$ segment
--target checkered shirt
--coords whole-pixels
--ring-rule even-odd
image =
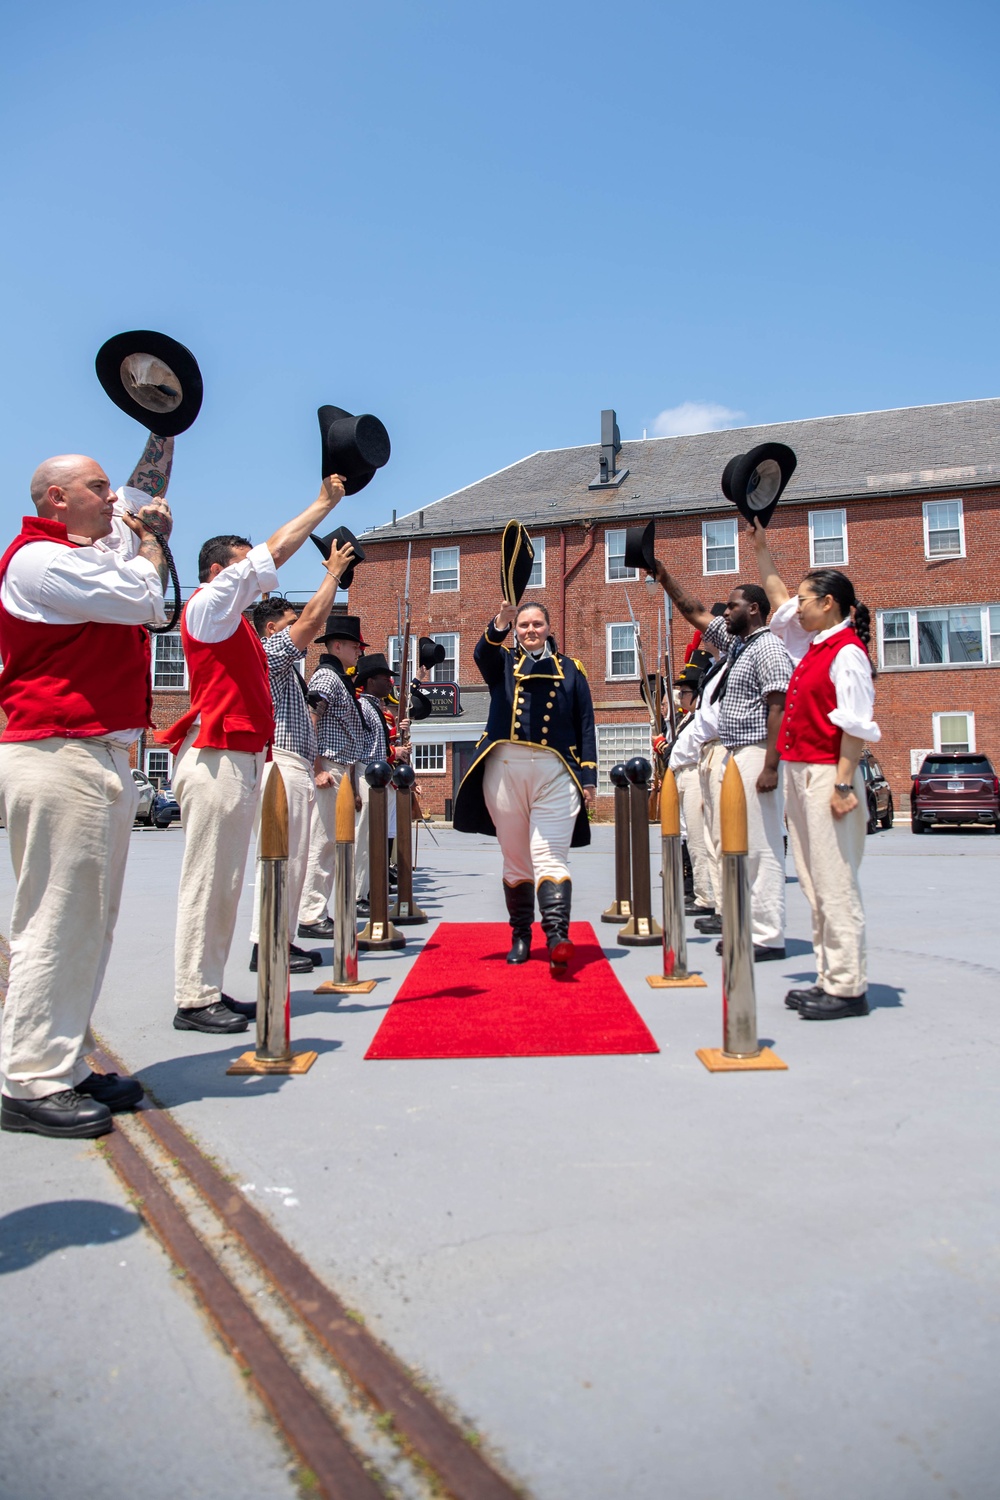
[[[307,654],[295,646],[286,628],[262,640],[262,645],[267,659],[269,679],[275,717],[274,747],[303,756],[312,765],[318,752],[317,738],[311,712],[307,703],[303,684],[297,670],[297,665]]]
[[[350,689],[338,672],[331,667],[319,666],[309,681],[309,692],[322,700],[318,709],[317,731],[320,755],[346,767],[362,758],[365,725]]]
[[[765,742],[767,735],[767,706],[764,698],[771,692],[786,692],[794,666],[787,651],[767,627],[743,639],[731,637],[722,617],[716,617],[704,633],[704,638],[728,655],[729,664],[724,696],[721,700],[719,722],[719,740],[729,750]],[[718,690],[721,675],[707,686],[709,698]]]
[[[359,758],[365,765],[389,759],[389,748],[387,742],[388,731],[383,718],[373,696],[363,692],[358,697],[357,701],[365,721],[365,735],[362,753]]]

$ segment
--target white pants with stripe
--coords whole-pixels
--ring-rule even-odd
[[[525,744],[499,744],[489,752],[484,770],[483,788],[486,805],[496,827],[503,858],[503,879],[509,886],[530,880],[537,886],[543,880],[563,881],[570,878],[567,860],[580,803],[580,793],[562,761],[551,751]]]
[[[273,760],[265,766],[262,783],[263,788],[275,766],[280,770],[284,782],[288,806],[288,833],[289,839],[287,873],[289,923],[290,937],[294,939],[299,918],[298,913],[305,881],[309,853],[311,816],[316,791],[311,761],[291,751],[273,748]],[[259,801],[254,824],[258,847],[255,863],[255,881],[250,936],[251,943],[258,943],[261,887],[261,870],[259,852],[260,812],[261,804]]]
[[[843,997],[861,996],[867,990],[865,919],[858,877],[865,846],[867,815],[866,795],[861,770],[855,772],[854,789],[859,805],[842,819],[834,818],[830,804],[837,777],[837,765],[784,762],[788,831],[798,878],[812,910],[812,934],[817,966],[817,983],[830,994]]]
[[[714,890],[712,885],[710,862],[706,845],[702,794],[698,766],[692,765],[678,769],[674,774],[678,791],[688,851],[692,866],[694,881],[694,900],[697,905],[711,908],[715,906]]]

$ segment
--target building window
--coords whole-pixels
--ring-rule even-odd
[[[846,512],[842,509],[809,512],[810,557],[811,567],[847,565],[848,559]]]
[[[446,654],[444,660],[432,669],[430,680],[434,682],[458,682],[458,654],[459,636],[455,633],[444,634],[436,634],[430,637],[434,642],[444,646]]]
[[[923,506],[925,555],[929,559],[965,556],[963,503],[961,499],[939,502],[925,502]]]
[[[412,747],[413,751],[413,767],[415,772],[423,774],[443,773],[445,769],[445,743],[414,743]]]
[[[171,753],[165,749],[148,749],[145,753],[145,771],[150,780],[159,788],[170,782],[171,772]]]
[[[638,667],[634,628],[631,623],[621,623],[607,625],[607,680],[634,679],[638,677]]]
[[[459,590],[459,547],[431,549],[431,592],[454,591]]]
[[[1000,606],[991,606],[988,611],[990,640],[990,660],[994,663],[1000,663]]]
[[[188,680],[180,633],[172,632],[168,634],[154,634],[151,638],[153,649],[153,689],[167,689],[182,690],[186,688]]]
[[[648,724],[635,723],[624,725],[597,725],[598,777],[598,794],[605,795],[613,793],[614,789],[609,780],[609,772],[614,765],[625,762],[637,755],[651,759],[650,728]]]
[[[910,612],[906,611],[882,612],[880,619],[882,638],[882,666],[911,666]]]
[[[703,571],[705,575],[738,572],[739,564],[737,522],[735,518],[718,521],[707,521],[702,523],[703,543]]]
[[[1000,605],[973,605],[964,607],[885,611],[878,614],[879,659],[884,668],[1000,665]]]
[[[940,752],[961,753],[975,751],[975,717],[973,713],[936,713],[931,716],[933,720],[934,748]]]
[[[638,576],[638,570],[625,566],[624,559],[626,534],[626,530],[606,530],[605,535],[606,582],[635,580]]]
[[[532,543],[534,551],[534,556],[532,569],[527,581],[526,588],[545,588],[545,571],[546,541],[544,537],[532,538]]]
[[[402,640],[398,635],[389,636],[387,656],[394,673],[399,671]],[[418,638],[412,634],[409,645],[409,670],[411,677],[416,674],[417,666]]]

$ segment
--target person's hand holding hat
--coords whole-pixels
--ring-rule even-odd
[[[350,542],[345,542],[343,545],[332,549],[328,559],[324,560],[324,569],[331,576],[340,581],[355,559],[354,550]]]
[[[323,478],[319,499],[326,502],[328,510],[332,510],[345,496],[346,491],[345,487],[346,483],[344,477],[338,474],[332,474]]]

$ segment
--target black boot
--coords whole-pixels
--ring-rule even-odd
[[[538,885],[538,900],[541,925],[548,941],[550,973],[556,979],[565,978],[573,955],[573,946],[569,939],[569,929],[572,894],[572,882],[567,879],[563,881],[543,880]]]
[[[531,932],[534,915],[534,883],[529,880],[511,886],[503,881],[503,886],[512,934],[512,946],[507,958],[508,965],[525,963],[530,957]]]

